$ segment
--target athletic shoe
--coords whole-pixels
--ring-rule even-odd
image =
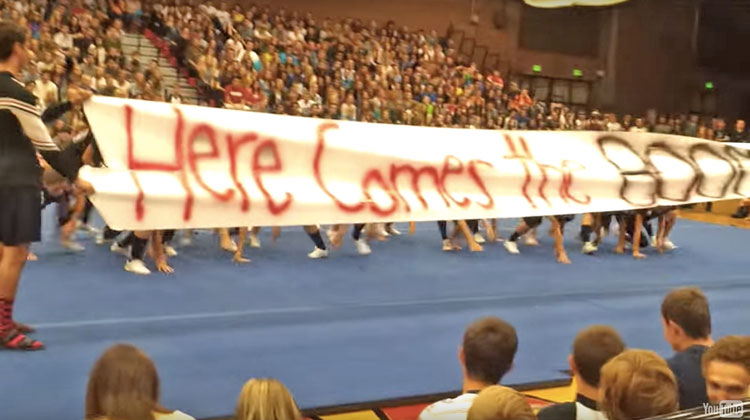
[[[678,248],[672,241],[665,237],[663,245],[666,251],[667,250],[673,250],[677,248]]]
[[[168,244],[164,244],[164,250],[165,254],[169,257],[175,257],[179,254],[178,253],[172,246]]]
[[[520,252],[518,248],[517,243],[513,241],[505,241],[503,244],[506,250],[511,254],[520,254]]]
[[[101,232],[97,234],[95,240],[96,245],[102,245],[106,242],[103,232]]]
[[[261,248],[261,243],[257,235],[251,235],[253,234],[249,235],[249,242],[251,247],[254,248]]]
[[[127,257],[130,257],[130,247],[121,247],[115,240],[110,247],[110,251]]]
[[[62,246],[67,250],[73,252],[80,252],[85,251],[85,247],[76,241],[68,240],[69,241],[64,241],[62,242]]]
[[[395,225],[390,225],[390,226],[386,228],[387,233],[391,235],[396,236],[401,235],[401,232],[395,228]]]
[[[530,235],[526,234],[528,235],[524,235],[524,244],[528,246],[538,246],[540,245],[537,239],[534,235]]]
[[[149,275],[151,272],[146,266],[142,260],[135,259],[127,262],[124,267],[125,270],[132,273],[142,275]]]
[[[486,242],[484,237],[478,232],[474,234],[473,237],[476,243],[481,244],[485,243]]]
[[[747,217],[750,213],[750,209],[749,211],[748,207],[742,206],[743,207],[739,207],[735,213],[731,215],[732,218],[736,218],[741,219]]]
[[[582,253],[585,254],[590,255],[594,253],[598,250],[597,246],[592,242],[585,242],[582,248]]]
[[[371,254],[371,249],[368,243],[365,238],[361,238],[358,240],[354,241],[358,253],[363,256]]]
[[[101,231],[100,230],[90,225],[83,223],[79,221],[78,224],[77,229],[88,233],[93,235],[97,234]]]
[[[183,247],[187,247],[192,245],[193,241],[191,236],[182,236],[179,241],[180,246]]]
[[[442,250],[447,252],[449,251],[453,251],[454,249],[454,247],[450,239],[446,239],[442,241]]]
[[[329,253],[330,252],[326,249],[321,249],[317,247],[307,255],[311,259],[318,259],[327,258]]]

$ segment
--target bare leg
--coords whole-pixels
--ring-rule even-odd
[[[624,249],[626,238],[626,226],[627,215],[623,215],[619,220],[620,227],[619,232],[618,243],[614,251],[615,253],[620,254],[624,254]]]
[[[489,222],[485,219],[482,219],[481,221],[487,233],[487,239],[490,241],[494,242],[497,240],[496,229],[495,230],[496,225],[493,226],[493,224]]]
[[[640,212],[636,212],[634,225],[633,240],[633,250],[632,254],[635,259],[642,259],[646,257],[645,255],[640,252],[640,245],[641,235],[643,227],[643,214]]]
[[[234,252],[233,259],[234,262],[243,264],[245,263],[249,263],[250,259],[244,257],[243,253],[248,233],[248,227],[239,227],[239,237],[237,243],[237,250]]]
[[[281,229],[280,227],[276,226],[277,227],[272,227],[272,243],[275,244],[278,239],[280,235]]]
[[[549,218],[551,222],[555,246],[555,252],[556,258],[559,263],[566,264],[570,264],[571,262],[568,257],[563,246],[563,242],[562,225],[555,216]]]
[[[477,243],[474,239],[473,234],[467,224],[465,220],[459,220],[457,223],[457,227],[464,236],[467,241],[470,251],[475,252],[479,252],[483,251],[483,247]]]
[[[0,255],[0,299],[14,300],[16,295],[21,273],[26,263],[29,250],[29,244],[14,246],[4,246],[0,244],[2,251]]]
[[[230,252],[236,252],[237,246],[232,239],[229,233],[227,228],[219,228],[220,241],[220,245],[223,250]]]

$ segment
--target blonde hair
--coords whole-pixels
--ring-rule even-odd
[[[474,400],[468,413],[467,420],[536,420],[536,416],[523,395],[513,389],[497,385],[484,388]]]
[[[666,362],[654,352],[646,350],[638,350],[634,349],[625,351],[608,362],[602,367],[600,385],[600,410],[606,415],[609,420],[633,420],[656,416],[670,413],[678,409],[678,391],[676,379]]]
[[[236,420],[301,420],[301,415],[297,406],[291,394],[285,386],[277,380],[269,378],[263,378],[261,379],[250,379],[243,387],[237,402],[236,415]]]

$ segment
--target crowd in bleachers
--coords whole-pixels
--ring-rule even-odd
[[[734,142],[750,142],[750,133],[741,119],[730,125],[724,119],[686,114],[617,115],[568,105],[533,100],[532,93],[512,82],[507,83],[497,71],[483,72],[459,53],[451,40],[439,36],[436,31],[411,30],[389,22],[385,24],[349,19],[317,21],[311,14],[253,6],[245,7],[221,2],[218,6],[190,1],[144,2],[137,0],[1,0],[3,18],[23,24],[31,33],[32,64],[23,75],[24,82],[37,94],[43,106],[65,96],[68,87],[84,86],[104,95],[151,100],[183,102],[183,94],[177,84],[166,84],[156,59],[145,63],[138,53],[124,54],[121,40],[125,31],[147,31],[188,75],[201,94],[202,104],[238,109],[337,119],[399,124],[496,129],[554,129],[650,131]],[[75,131],[82,127],[80,114],[74,114],[58,126],[58,131]]]
[[[515,327],[496,317],[482,318],[469,325],[464,333],[459,352],[462,375],[462,393],[456,397],[438,401],[426,407],[419,416],[419,420],[636,420],[671,415],[663,418],[698,419],[719,419],[741,411],[736,404],[730,412],[725,402],[748,400],[740,407],[750,416],[750,336],[727,335],[714,342],[711,336],[711,318],[707,297],[697,288],[683,288],[670,291],[661,304],[661,320],[665,338],[675,352],[667,361],[653,351],[628,348],[619,333],[610,326],[594,325],[581,330],[573,341],[568,361],[576,386],[576,401],[547,406],[535,414],[524,396],[513,389],[499,385],[506,373],[512,369],[519,344]],[[140,349],[120,343],[107,350],[96,363],[90,375],[86,398],[86,420],[190,420],[190,415],[164,408],[159,402],[159,378],[153,362]],[[251,379],[242,387],[236,408],[235,420],[301,420],[301,414],[290,392],[275,379]],[[719,411],[723,401],[725,412]],[[677,417],[672,413],[683,410]]]

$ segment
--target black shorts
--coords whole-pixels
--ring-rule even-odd
[[[15,246],[41,241],[41,218],[42,196],[41,190],[36,187],[8,187],[0,186],[0,243],[6,246]]]

